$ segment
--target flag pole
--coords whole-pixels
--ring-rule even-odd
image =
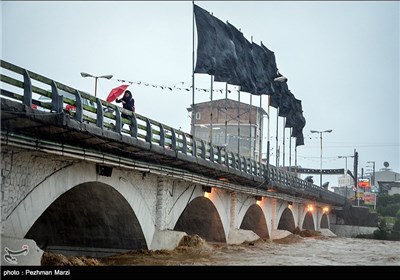
[[[210,131],[209,136],[210,134],[210,141],[209,139],[210,146],[212,146],[213,138],[213,75],[209,76],[211,77],[210,96],[211,103],[210,118]]]
[[[296,177],[297,175],[298,170],[297,163],[297,145],[295,145],[295,165]]]
[[[225,83],[225,139],[224,144],[226,145],[228,144],[227,135],[227,123],[228,119],[227,104],[228,87],[228,83]]]
[[[291,170],[291,143],[292,135],[291,137],[292,133],[292,128],[290,128],[289,144],[289,173]]]
[[[253,146],[252,135],[251,117],[252,103],[252,93],[249,93],[250,95],[249,115],[249,147],[250,159],[255,158],[254,152],[255,150],[255,144],[254,142],[254,147],[251,146]],[[251,36],[251,41],[253,44],[253,36]]]
[[[255,149],[255,147],[253,147],[252,134],[251,117],[252,103],[252,95],[250,92],[250,97],[249,114],[249,136],[250,142],[249,140],[250,146],[250,159],[254,158],[255,157],[254,153]]]
[[[283,117],[283,142],[282,141],[283,149],[283,160],[282,163],[284,168],[285,166],[285,123],[286,117]]]
[[[237,111],[238,127],[238,132],[237,141],[238,139],[237,143],[238,143],[237,149],[238,151],[238,155],[240,155],[240,87],[239,85],[238,96],[238,107]]]
[[[279,124],[278,125],[279,115],[279,106],[277,109],[276,127],[276,166],[278,169],[279,165],[279,154],[280,152],[278,146],[279,148],[278,140],[278,136],[279,128],[278,130]]]
[[[262,108],[262,96],[260,93],[260,103],[259,107],[260,107],[259,113],[260,117],[259,124],[259,157],[259,162],[262,163],[262,131],[263,125],[262,127],[263,121],[263,115],[261,110]]]
[[[194,112],[195,106],[195,83],[194,72],[195,70],[194,61],[195,37],[194,32],[195,26],[194,28],[195,22],[194,3],[194,1],[192,1],[193,10],[192,29],[192,105],[191,124],[191,128],[192,140],[194,143],[195,133],[195,123],[194,125],[195,117],[195,110]]]
[[[268,104],[267,108],[268,120],[267,137],[267,159],[266,157],[267,165],[267,170],[269,170],[270,158],[270,95],[268,95],[268,101],[267,99]]]

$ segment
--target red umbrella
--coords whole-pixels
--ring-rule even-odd
[[[129,85],[122,85],[112,89],[106,99],[106,101],[110,103],[116,100],[119,96],[123,94]]]

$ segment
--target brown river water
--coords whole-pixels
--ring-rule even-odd
[[[87,258],[67,257],[46,252],[42,259],[42,265],[107,266],[396,266],[400,267],[400,242],[366,239],[320,236],[304,237],[292,234],[282,239],[271,241],[260,240],[255,242],[249,242],[238,245],[232,245],[209,243],[196,236],[192,237],[189,241],[173,250],[146,250],[134,251],[105,258]]]

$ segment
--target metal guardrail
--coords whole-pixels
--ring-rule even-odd
[[[346,204],[346,198],[323,188],[307,182],[299,178],[294,174],[271,165],[266,165],[249,158],[234,153],[194,137],[189,134],[148,118],[137,113],[134,113],[95,97],[87,93],[73,88],[0,59],[1,73],[1,97],[15,100],[35,109],[55,113],[69,113],[71,117],[80,122],[87,122],[103,129],[107,129],[133,137],[139,140],[166,148],[170,148],[177,152],[220,164],[250,175],[261,177],[271,184],[289,192],[296,190],[318,199],[322,199],[336,205],[342,205]],[[122,119],[122,113],[130,117]],[[130,129],[125,128],[126,124]]]

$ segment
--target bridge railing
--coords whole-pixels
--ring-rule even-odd
[[[345,205],[345,197],[336,194],[318,186],[309,183],[299,178],[295,174],[271,165],[263,164],[254,160],[232,152],[223,147],[213,145],[201,139],[195,138],[189,134],[136,113],[129,111],[100,99],[88,93],[76,89],[5,61],[1,59],[1,97],[18,101],[31,108],[50,113],[68,113],[75,120],[92,124],[100,128],[114,131],[135,138],[139,140],[166,148],[173,149],[174,151],[223,165],[246,174],[261,177],[268,183],[263,186],[272,186],[283,192],[311,196],[317,199],[323,199],[332,203],[341,205]],[[129,117],[123,118],[122,113]]]

